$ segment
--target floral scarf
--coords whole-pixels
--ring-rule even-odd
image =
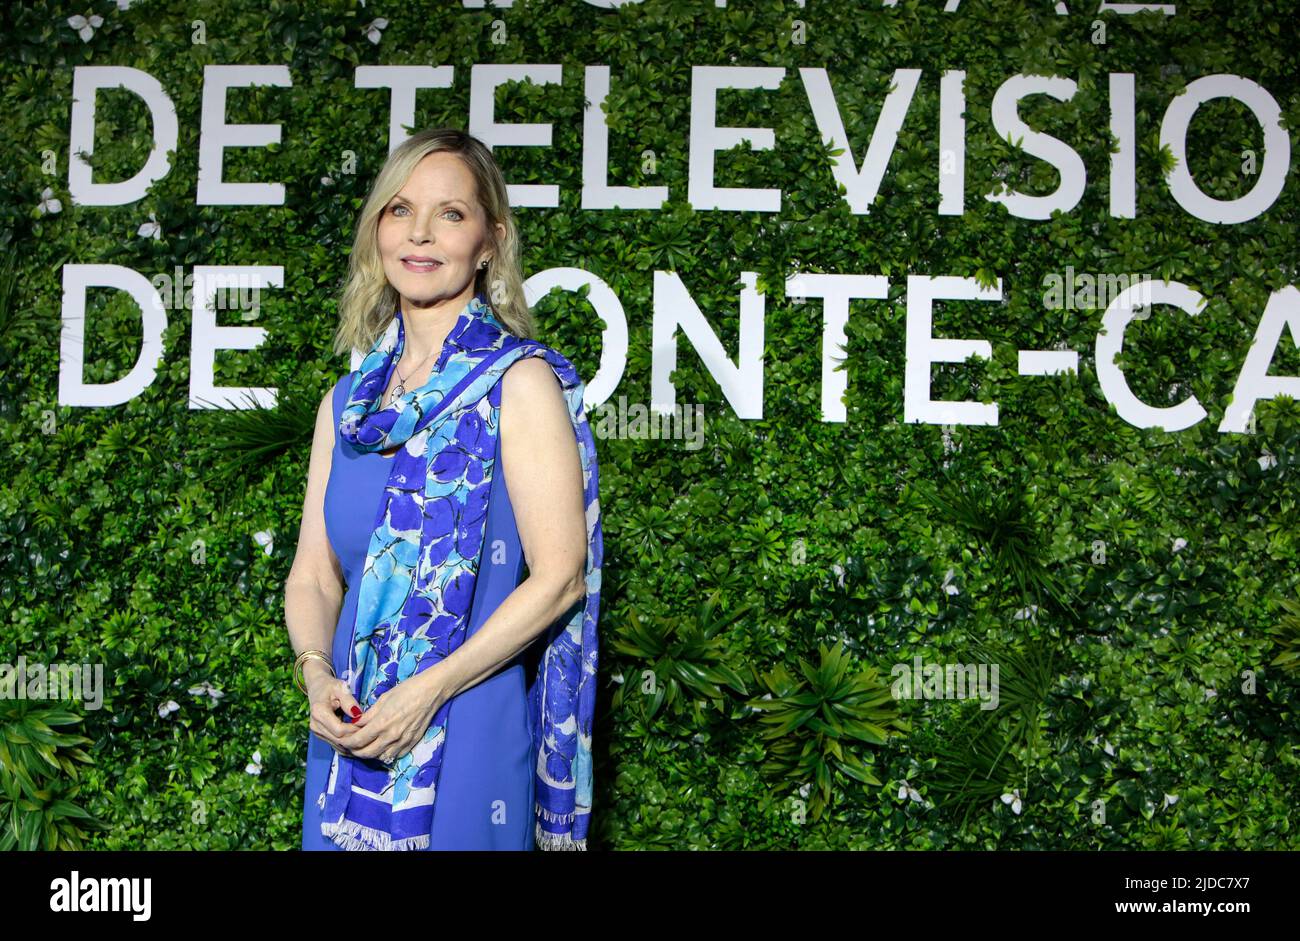
[[[594,441],[583,407],[584,386],[570,362],[550,347],[509,334],[478,293],[461,312],[426,383],[383,408],[381,399],[405,345],[401,309],[359,366],[337,431],[356,451],[373,452],[403,444],[394,457],[367,549],[345,679],[361,706],[368,708],[386,691],[450,655],[466,638],[487,520],[487,508],[496,452],[500,391],[491,394],[508,365],[526,356],[543,356],[560,379],[581,458],[588,543],[585,602],[565,624],[563,616],[545,630],[545,648],[527,696],[535,759],[535,842],[540,849],[585,849],[592,798],[591,739],[596,689],[597,623],[603,547]],[[435,798],[448,728],[450,701],[442,703],[418,745],[386,766],[378,760],[333,755],[327,786],[320,799],[323,835],[349,850],[408,850],[429,848]]]

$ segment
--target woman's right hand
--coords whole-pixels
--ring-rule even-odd
[[[310,728],[317,736],[328,743],[341,755],[351,757],[351,753],[344,742],[351,725],[336,714],[337,709],[354,718],[362,713],[362,709],[351,693],[348,684],[332,675],[319,660],[311,664],[320,668],[304,676],[309,703]]]

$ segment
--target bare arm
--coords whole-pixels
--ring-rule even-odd
[[[331,388],[323,398],[317,414],[299,535],[295,557],[285,582],[284,603],[286,626],[295,656],[310,648],[329,653],[344,592],[341,566],[327,538],[324,517],[324,494],[330,471],[332,452],[335,445]],[[312,658],[304,664],[304,679],[310,688],[312,680],[321,677],[330,678],[331,672],[322,661]]]
[[[503,377],[499,432],[502,463],[529,574],[495,610],[477,632],[427,674],[433,674],[444,697],[448,698],[494,674],[584,596],[587,539],[582,470],[577,444],[560,384],[551,366],[538,357],[525,357],[508,369]]]

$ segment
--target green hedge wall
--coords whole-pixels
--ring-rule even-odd
[[[358,64],[454,64],[454,87],[419,94],[417,126],[468,125],[469,68],[475,63],[564,63],[563,85],[509,85],[497,95],[497,121],[553,124],[553,146],[498,149],[510,181],[558,184],[559,208],[518,208],[528,275],[556,266],[580,266],[610,284],[629,315],[628,365],[613,400],[649,401],[654,272],[679,275],[735,361],[740,272],[757,271],[767,295],[763,419],[740,420],[681,336],[676,400],[704,406],[706,446],[631,438],[598,441],[606,544],[593,846],[601,848],[1296,848],[1297,764],[1297,483],[1300,410],[1285,396],[1259,403],[1252,434],[1216,431],[1269,294],[1293,282],[1300,234],[1296,173],[1267,213],[1245,223],[1219,226],[1194,219],[1169,196],[1157,127],[1168,103],[1191,79],[1223,71],[1251,78],[1278,100],[1293,149],[1300,96],[1296,4],[1177,2],[1175,15],[1095,13],[1095,4],[940,3],[659,2],[606,10],[571,0],[475,10],[453,3],[232,2],[10,5],[3,8],[0,337],[0,565],[0,660],[104,664],[104,706],[0,699],[0,846],[157,849],[298,847],[308,712],[291,680],[282,591],[296,542],[315,403],[349,365],[328,349],[356,211],[387,149],[387,93],[352,87]],[[278,388],[272,413],[189,410],[188,311],[171,311],[157,381],[128,405],[79,409],[57,405],[62,264],[121,263],[149,275],[202,264],[283,264],[284,289],[264,291],[259,349],[218,354],[216,383]],[[148,71],[175,101],[181,133],[171,172],[131,206],[72,206],[66,186],[73,69],[109,63]],[[1187,431],[1137,430],[1101,396],[1092,354],[1102,310],[1044,310],[1041,284],[1066,267],[1181,280],[1210,299],[1196,319],[1167,306],[1128,328],[1121,363],[1137,396],[1163,406],[1194,393],[1210,414]],[[948,302],[936,308],[934,335],[989,339],[994,358],[934,367],[932,398],[999,403],[999,424],[950,429],[902,421],[907,274],[1003,278],[1004,303]],[[784,66],[781,90],[721,92],[718,124],[774,129],[775,149],[717,154],[716,185],[782,188],[780,214],[692,210],[687,198],[691,65]],[[225,151],[225,180],[285,183],[284,206],[195,205],[203,66],[231,63],[288,65],[295,85],[232,92],[227,121],[282,125],[280,145]],[[1016,72],[1061,74],[1080,83],[1071,102],[1026,98],[1020,116],[1078,150],[1090,172],[1082,203],[1046,221],[1019,219],[982,197],[1008,177],[1031,194],[1053,191],[1058,175],[991,130],[992,93]],[[896,68],[925,70],[876,202],[856,217],[839,196],[797,69],[828,68],[856,161],[861,161]],[[847,422],[820,420],[821,302],[786,299],[782,285],[795,271],[887,274],[889,298],[854,301],[847,333]],[[609,65],[610,183],[668,186],[671,198],[657,211],[580,209],[584,65]],[[1207,193],[1231,199],[1254,186],[1242,153],[1263,147],[1261,128],[1243,105],[1221,98],[1199,109],[1187,137],[1192,171]],[[891,696],[891,668],[914,659],[1000,665],[1001,706]],[[85,381],[108,382],[126,373],[140,350],[140,314],[124,296],[101,288],[88,297]],[[1107,72],[1137,76],[1137,217],[1109,217]],[[126,91],[100,93],[94,179],[129,178],[150,149],[148,112]],[[938,75],[966,69],[966,213],[939,215]],[[599,321],[584,296],[554,292],[535,305],[542,336],[591,377],[601,360]],[[1081,350],[1077,376],[1019,377],[1017,348]],[[1300,376],[1295,312],[1269,373]],[[93,11],[104,21],[86,42],[65,21]],[[320,183],[351,149],[359,172]],[[377,16],[389,19],[378,45],[363,30]],[[136,234],[153,213],[163,238]],[[46,186],[63,211],[39,211]]]

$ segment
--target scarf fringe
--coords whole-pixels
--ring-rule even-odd
[[[557,814],[537,803],[536,808],[539,818],[535,823],[535,842],[538,849],[545,851],[584,851],[588,848],[586,838],[575,840],[570,832],[552,833],[542,828],[542,818],[550,823],[571,825],[576,817],[576,813]]]
[[[396,841],[387,832],[373,828],[366,827],[356,822],[341,818],[337,823],[322,823],[322,834],[346,850],[355,851],[394,851],[427,849],[430,843],[429,835],[418,835]],[[587,851],[587,838],[574,839],[571,832],[553,833],[543,828],[542,821],[560,825],[572,825],[577,813],[557,814],[537,803],[535,825],[535,847],[542,851]],[[323,808],[325,796],[322,792],[318,802]]]
[[[346,850],[368,851],[372,850],[385,851],[420,850],[427,849],[431,840],[428,834],[418,835],[394,841],[389,833],[373,828],[366,827],[354,821],[342,819],[336,823],[322,825],[322,834],[332,840]]]
[[[535,841],[537,849],[544,851],[587,851],[587,839],[575,840],[570,833],[558,834],[551,833],[542,829],[541,822],[536,822],[535,827]]]

